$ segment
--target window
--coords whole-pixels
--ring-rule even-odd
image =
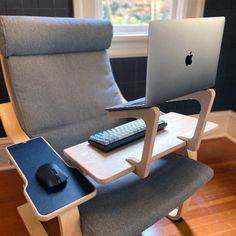
[[[147,34],[148,25],[151,20],[158,19],[167,19],[174,18],[175,13],[176,9],[176,5],[175,0],[119,0],[101,0],[100,3],[99,13],[101,18],[110,20],[114,25],[115,33],[116,35],[139,34]]]
[[[205,1],[206,0],[73,0],[74,12],[74,16],[81,18],[99,18],[111,20],[114,26],[114,36],[112,46],[109,51],[111,57],[123,57],[146,56],[147,52],[147,42],[148,24],[151,20],[158,19],[167,19],[193,17],[202,17]]]
[[[151,20],[156,19],[162,19],[171,18],[171,10],[172,10],[171,6],[174,2],[171,0],[130,0],[132,1],[126,0],[102,0],[102,14],[103,18],[111,20],[115,24],[119,24],[117,25],[124,24],[148,24]]]

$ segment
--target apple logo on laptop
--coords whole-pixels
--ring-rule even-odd
[[[189,55],[186,56],[185,61],[186,66],[193,64],[192,63],[192,56],[193,58],[192,50],[189,54]]]

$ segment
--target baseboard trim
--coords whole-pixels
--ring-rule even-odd
[[[208,120],[218,124],[219,126],[219,128],[214,132],[210,134],[205,136],[203,139],[211,139],[220,138],[224,137],[227,138],[233,142],[236,143],[236,112],[229,110],[225,111],[211,112],[208,117]]]
[[[232,136],[228,135],[224,136],[236,144],[236,138]]]

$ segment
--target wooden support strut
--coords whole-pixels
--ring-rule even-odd
[[[171,101],[190,100],[196,100],[200,103],[201,107],[201,108],[197,124],[194,133],[193,137],[189,139],[181,136],[177,138],[179,138],[187,142],[187,144],[186,149],[191,151],[194,152],[198,150],[200,145],[201,141],[203,135],[207,120],[207,118],[211,110],[215,96],[215,91],[212,89],[206,89],[208,90],[204,90],[193,93],[179,98]]]
[[[80,223],[80,218],[79,209],[76,207],[75,207],[59,215],[58,218],[60,230],[60,235],[63,236],[82,236],[81,228]]]
[[[31,236],[48,236],[48,235],[40,221],[37,218],[33,210],[31,205],[28,203],[26,203],[18,207],[17,208],[18,212],[20,215],[28,231]]]
[[[152,161],[152,155],[154,143],[157,132],[158,123],[160,114],[160,110],[156,107],[151,107],[153,108],[143,109],[132,110],[118,111],[113,111],[108,113],[109,116],[117,118],[142,118],[144,121],[146,125],[146,132],[144,141],[144,145],[142,155],[141,161],[136,159],[135,157],[128,157],[127,160],[129,163],[135,166],[135,170],[134,171],[139,177],[144,178],[148,176],[149,172],[149,168]]]
[[[167,216],[170,220],[175,221],[179,220],[188,209],[189,205],[190,205],[191,197],[189,198],[186,200],[185,200],[183,204],[182,204],[177,208],[176,208],[167,215],[169,216]]]
[[[188,199],[183,202],[180,206],[176,208],[167,215],[167,219],[168,218],[173,221],[176,221],[183,217],[183,216],[188,209],[191,201],[191,197],[188,198]],[[186,155],[190,158],[194,160],[197,160],[197,151],[193,151],[186,149]]]

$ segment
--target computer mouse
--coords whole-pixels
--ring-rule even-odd
[[[66,183],[67,179],[69,176],[56,165],[57,164],[51,163],[47,163],[39,167],[36,173],[36,177],[42,185],[46,188],[53,188],[57,187],[62,186]]]

